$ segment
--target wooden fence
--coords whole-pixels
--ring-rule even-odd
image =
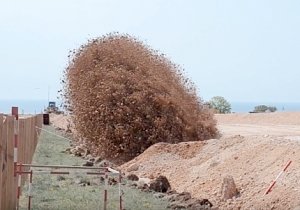
[[[30,164],[32,160],[33,156],[38,141],[39,131],[36,127],[42,128],[43,116],[41,115],[23,117],[11,116],[0,114],[0,210],[9,210],[16,209],[17,203],[17,192],[18,180],[15,171],[16,169],[14,165],[16,161],[15,157],[17,157],[17,162],[19,163]],[[24,174],[20,183],[24,184],[26,178]],[[16,137],[17,139],[17,147],[16,144]]]

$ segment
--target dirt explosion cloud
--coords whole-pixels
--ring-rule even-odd
[[[138,155],[150,146],[158,142],[176,143],[186,141],[197,141],[212,138],[217,134],[216,123],[211,112],[204,107],[201,99],[197,96],[195,87],[184,75],[180,67],[132,36],[119,34],[110,34],[91,40],[70,55],[69,64],[64,73],[64,96],[73,117],[73,122],[78,136],[92,152],[105,157],[130,159]]]

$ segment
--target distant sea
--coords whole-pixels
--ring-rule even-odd
[[[19,107],[19,113],[22,114],[35,114],[42,113],[44,109],[48,106],[48,101],[46,100],[0,100],[0,113],[10,113],[12,108],[10,107],[15,106]],[[279,103],[258,103],[248,102],[250,103],[242,102],[244,103],[238,102],[233,102],[231,103],[232,111],[231,109],[232,112],[241,113],[246,113],[252,111],[253,111],[254,107],[258,105],[262,105],[273,106],[277,107],[278,112],[279,111],[300,111],[300,103],[283,103],[285,102]],[[56,101],[57,106],[60,107],[61,103],[61,101]]]

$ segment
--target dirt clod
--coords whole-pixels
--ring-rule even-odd
[[[115,185],[119,182],[115,179],[117,178],[109,177],[108,182],[109,185]]]
[[[156,192],[161,192],[165,193],[166,192],[171,188],[170,184],[168,180],[165,176],[160,176],[151,182],[150,183],[150,189]]]
[[[139,177],[137,175],[133,174],[129,174],[127,177],[128,180],[134,181],[138,181],[139,179]]]
[[[91,161],[87,161],[82,165],[85,166],[91,167],[95,164]]]

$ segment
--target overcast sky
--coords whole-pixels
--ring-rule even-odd
[[[196,0],[122,0],[116,1],[110,0],[0,0],[0,99],[47,99],[49,89],[51,98],[55,99],[60,88],[60,79],[68,60],[68,51],[77,48],[89,39],[114,31],[131,34],[167,55],[174,62],[184,67],[190,77],[199,89],[199,94],[203,99],[207,100],[216,95],[221,95],[233,102],[300,102],[300,1],[253,0],[249,1],[208,0],[204,1]]]

